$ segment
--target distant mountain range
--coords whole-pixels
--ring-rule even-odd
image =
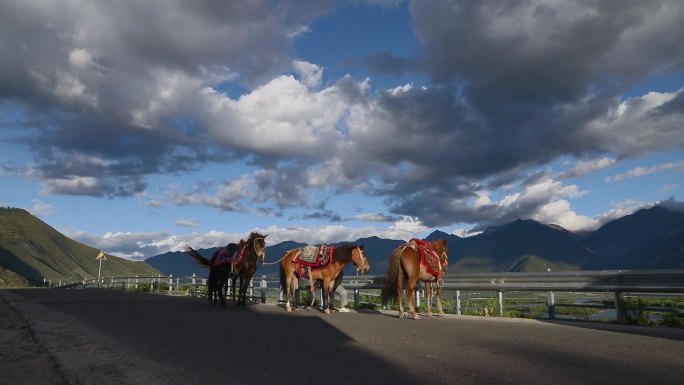
[[[595,231],[578,234],[572,233],[557,225],[547,225],[531,220],[517,220],[502,226],[491,228],[478,235],[464,238],[439,231],[432,232],[426,239],[447,239],[449,251],[449,263],[448,272],[457,273],[484,272],[498,272],[569,271],[577,270],[662,269],[684,268],[684,213],[659,206],[654,206],[610,222]],[[165,273],[179,276],[206,275],[206,270],[193,262],[184,252],[171,252],[149,258],[145,261]],[[369,237],[346,243],[363,244],[371,265],[370,275],[385,275],[390,252],[405,241]],[[303,246],[304,244],[288,241],[267,247],[267,263],[278,261],[287,250]],[[268,264],[259,267],[257,274],[277,278],[279,264]],[[210,256],[216,248],[199,250],[203,255]],[[355,274],[353,268],[348,267],[344,275]]]
[[[97,279],[100,262],[96,258],[101,251],[70,239],[23,209],[9,208],[0,208],[0,287],[40,286],[45,278],[53,284],[79,282],[85,279]],[[144,262],[135,262],[106,254],[107,260],[102,263],[101,277],[126,276],[149,276],[163,273]]]
[[[449,273],[486,272],[514,272],[592,270],[649,269],[684,269],[684,213],[660,206],[654,206],[610,222],[595,231],[578,234],[570,232],[556,225],[547,225],[531,220],[517,220],[501,226],[491,228],[478,235],[464,238],[439,231],[432,232],[426,239],[447,239],[449,251]],[[96,278],[98,266],[95,257],[99,250],[69,239],[24,210],[0,208],[0,286],[24,284],[42,284],[43,278],[66,281]],[[206,276],[208,270],[195,263],[185,252],[169,252],[148,258],[145,262],[134,262],[108,255],[103,276],[172,274],[176,276]],[[369,237],[346,243],[363,244],[370,262],[372,275],[384,275],[391,251],[406,241]],[[287,250],[305,246],[301,243],[287,241],[267,246],[266,264],[258,267],[257,276],[265,275],[272,279],[278,276],[279,260]],[[210,257],[216,248],[198,249],[201,254]],[[355,275],[354,267],[347,266],[345,276]]]

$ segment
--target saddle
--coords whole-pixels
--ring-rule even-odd
[[[439,280],[441,280],[443,275],[443,268],[440,261],[440,256],[438,255],[431,242],[415,238],[412,238],[405,246],[409,247],[420,254],[421,262],[426,268],[426,272],[434,276]]]
[[[330,246],[323,244],[319,245],[310,245],[304,247],[298,251],[293,260],[296,264],[307,266],[313,269],[320,269],[326,267],[332,260],[334,246]]]
[[[333,256],[334,246],[322,244],[320,245],[309,245],[299,249],[292,261],[297,264],[297,274],[300,279],[307,279],[311,280],[310,272],[313,270],[319,270],[327,267],[333,260]]]
[[[212,266],[216,267],[220,266],[224,264],[235,264],[239,263],[242,259],[245,249],[243,240],[241,240],[240,243],[229,243],[227,246],[223,247],[216,251],[212,257]]]

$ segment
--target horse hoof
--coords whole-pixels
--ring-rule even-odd
[[[331,313],[330,309],[326,308],[325,310],[324,308],[324,313],[328,314],[332,314]]]
[[[404,314],[403,312],[399,312],[398,314],[398,318],[404,318]]]
[[[445,315],[445,313],[443,312],[439,312],[437,316],[440,317],[444,317]]]
[[[412,318],[415,320],[419,320],[420,318],[421,317],[417,314],[414,314]]]

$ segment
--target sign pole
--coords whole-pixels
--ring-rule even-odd
[[[96,258],[98,260],[99,260],[98,279],[98,287],[100,286],[101,282],[101,277],[102,261],[106,260],[106,256],[101,250]]]
[[[98,284],[100,283],[101,279],[101,273],[102,263],[102,259],[99,259],[99,263],[98,276]]]

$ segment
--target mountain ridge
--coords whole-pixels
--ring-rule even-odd
[[[463,237],[437,230],[427,235],[426,240],[446,239],[449,251],[449,273],[522,271],[628,269],[684,269],[684,212],[658,206],[654,206],[614,220],[593,231],[578,234],[553,224],[548,225],[529,219],[520,219],[489,229],[475,236]],[[42,283],[42,278],[57,279],[94,278],[98,272],[94,256],[98,250],[69,239],[22,209],[0,209],[0,287],[10,281],[15,285],[23,279],[34,285]],[[184,252],[177,251],[160,254],[146,259],[144,263],[157,274],[180,276],[206,276],[207,270],[197,264]],[[384,275],[391,252],[406,241],[369,236],[350,242],[340,242],[332,244],[363,244],[370,264],[372,275]],[[306,245],[293,241],[286,241],[273,245],[267,245],[266,264],[258,266],[256,276],[278,277],[279,260],[286,251]],[[121,265],[120,271],[130,271],[131,266],[123,267],[125,263],[141,264],[109,255],[106,266]],[[23,218],[24,225],[11,227],[6,219],[12,215]],[[208,258],[217,248],[197,249]],[[348,265],[344,275],[355,275],[353,267]],[[47,258],[50,253],[60,254],[63,258]]]
[[[547,225],[531,219],[519,219],[500,226],[491,227],[482,233],[471,237],[461,237],[438,230],[432,231],[425,240],[446,239],[449,251],[449,263],[448,272],[459,273],[518,271],[522,272],[543,271],[563,271],[597,269],[609,269],[684,268],[684,213],[670,209],[655,206],[612,221],[593,232],[575,233],[555,224]],[[599,231],[613,233],[612,228],[631,227],[633,222],[652,229],[659,228],[653,235],[641,237],[629,232],[624,235],[629,237],[630,253],[624,254],[598,253],[586,244],[587,239],[592,240],[591,235]],[[372,267],[370,274],[382,275],[386,272],[387,262],[391,251],[405,242],[404,240],[393,240],[370,236],[351,242],[340,242],[363,244]],[[267,260],[272,262],[281,257],[285,248],[277,244],[267,247]],[[277,276],[277,264],[265,268],[259,267],[257,275]],[[290,248],[300,247],[305,244],[287,241]],[[598,245],[600,250],[613,250],[608,245]],[[652,224],[653,221],[670,224],[666,226]],[[616,241],[611,237],[610,242]]]
[[[44,222],[22,209],[12,208],[0,208],[0,286],[39,286],[50,280],[53,284],[77,282],[87,279],[96,279],[100,266],[97,258],[99,250],[68,238]],[[136,262],[106,254],[107,261],[102,264],[102,277],[144,275],[160,274],[161,272],[144,262]]]

